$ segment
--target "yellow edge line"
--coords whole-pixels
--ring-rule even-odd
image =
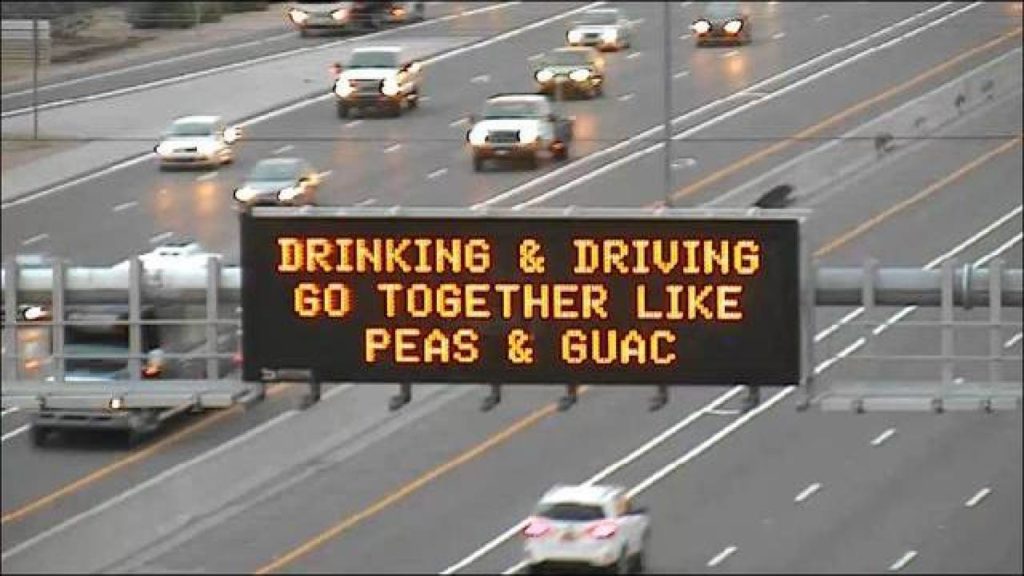
[[[813,253],[815,257],[820,257],[834,250],[879,224],[893,215],[926,198],[935,192],[961,178],[997,156],[1007,151],[1014,146],[1022,142],[1022,138],[1019,134],[1016,138],[1001,145],[966,164],[912,196],[903,200],[834,239]]]
[[[527,429],[555,411],[557,405],[553,403],[545,406],[524,417],[503,430],[451,460],[434,468],[390,494],[380,499],[368,507],[350,516],[269,563],[255,570],[253,574],[267,574],[275,571],[318,548],[328,541],[340,535],[363,520],[376,514],[413,493],[435,479],[460,466],[467,463],[521,431]],[[579,396],[588,392],[589,386],[581,386],[578,390]]]
[[[770,155],[788,148],[795,142],[812,136],[826,128],[862,111],[866,108],[896,95],[931,78],[973,56],[1021,34],[1022,27],[1018,27],[1013,30],[942,63],[919,75],[901,84],[860,102],[803,130],[787,139],[781,141],[737,161],[675,192],[672,198],[677,200],[694,194],[703,188],[741,169]]]
[[[151,456],[174,443],[215,423],[241,411],[240,405],[235,405],[230,408],[208,414],[192,424],[150,446],[115,461],[69,484],[18,509],[3,515],[0,524],[5,525],[19,520],[31,514],[120,470]],[[283,391],[283,384],[277,384],[267,388],[267,395],[272,397]]]

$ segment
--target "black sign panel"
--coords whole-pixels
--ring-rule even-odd
[[[668,384],[672,385],[791,384],[800,381],[800,357],[798,221],[794,219],[700,219],[668,217],[395,217],[381,213],[350,215],[266,210],[242,217],[243,356],[246,381],[280,369],[311,369],[321,381],[387,382]]]

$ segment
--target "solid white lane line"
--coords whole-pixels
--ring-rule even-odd
[[[801,503],[818,491],[821,487],[821,483],[813,483],[808,486],[795,497],[794,500],[795,503]]]
[[[727,96],[709,102],[672,119],[673,126],[740,97],[743,92],[759,89],[769,84],[789,77],[832,57],[836,54],[852,50],[882,35],[909,24],[949,4],[944,2],[909,17],[844,46],[829,50],[799,64],[768,77]],[[602,159],[633,143],[642,141],[662,131],[663,125],[659,124],[606,148],[599,150],[522,184],[504,191],[471,207],[477,209],[509,199],[559,176],[568,171]],[[660,143],[601,166],[544,193],[543,198],[553,197],[570,188],[589,180],[599,174],[661,148],[664,144]],[[801,80],[815,79],[821,75],[845,66],[876,50],[877,48],[857,53]],[[716,118],[723,120],[768,99],[750,102],[728,111]],[[701,129],[716,122],[699,125],[694,129]],[[943,17],[957,14],[966,9],[960,9]],[[780,96],[784,88],[772,94]],[[679,137],[685,137],[692,129]]]
[[[911,550],[907,552],[898,560],[889,567],[889,571],[898,571],[905,567],[911,561],[917,556],[917,551]]]
[[[633,60],[639,58],[643,55],[643,51],[637,51],[629,54],[626,58],[628,60]]]
[[[731,423],[675,461],[664,467],[629,491],[628,495],[632,497],[647,489],[677,468],[685,464],[708,449],[759,414],[767,410],[795,391],[798,387],[790,384],[781,391]],[[459,562],[447,568],[440,574],[451,574],[469,565],[518,533],[526,525],[524,519]],[[927,264],[926,268],[963,250],[1019,212],[1020,208],[1000,218],[969,238]],[[673,428],[681,428],[698,417],[702,412],[707,413],[718,409],[718,405],[729,395],[737,393],[742,390],[744,386],[737,386],[677,424]],[[817,365],[813,371],[816,375],[827,370],[836,360],[835,356]],[[591,479],[595,483],[605,476],[600,474]],[[667,430],[657,437],[664,438],[669,437]],[[628,460],[622,460],[620,467],[627,464]],[[509,570],[525,565],[521,563]]]
[[[986,497],[991,493],[991,489],[989,487],[985,487],[980,490],[973,496],[965,502],[965,506],[969,508],[973,508]]]
[[[434,179],[443,175],[448,172],[448,168],[440,168],[430,173],[425,177],[428,179]]]
[[[136,201],[129,201],[117,205],[113,207],[112,211],[116,213],[126,210],[133,207],[139,203]]]
[[[614,463],[606,467],[589,478],[582,484],[587,485],[596,484],[649,452],[698,419],[704,414],[717,410],[720,406],[745,389],[745,386],[735,386],[701,408],[695,411]],[[470,565],[513,537],[525,527],[526,522],[524,518],[518,523],[492,539],[458,562],[444,569],[440,574],[445,575],[454,573]],[[507,571],[516,572],[520,566],[515,565]]]
[[[31,425],[30,424],[26,424],[14,430],[3,435],[0,439],[0,443],[5,442],[14,437],[23,433],[29,429]]]
[[[29,246],[44,240],[48,238],[48,233],[40,233],[29,238],[23,241],[22,244],[24,246]]]
[[[149,70],[155,65],[165,64],[227,50],[235,50],[259,44],[267,43],[281,39],[294,36],[294,32],[287,32],[260,40],[248,42],[241,44],[212,48],[172,57],[138,64],[120,68],[110,71],[38,86],[37,90],[41,92],[49,90],[107,77],[144,68]],[[33,90],[29,89],[2,95],[2,99],[6,99],[31,94]]]
[[[784,38],[786,35],[786,33],[780,31],[772,36],[773,41],[774,40],[778,40]]]
[[[881,434],[871,441],[871,446],[879,446],[895,434],[896,430],[893,428],[889,428],[881,433]]]
[[[275,155],[290,151],[295,147],[291,144],[287,144],[276,149],[271,153],[275,154]]]
[[[163,78],[158,80],[127,86],[113,90],[50,102],[38,106],[39,111],[84,102],[92,101],[135,92],[202,77],[221,72],[228,71],[307,52],[326,51],[339,45],[365,41],[383,36],[394,35],[399,32],[442,22],[451,17],[442,17],[397,28],[389,29],[327,43],[293,49],[191,72]],[[519,2],[507,2],[465,12],[467,15],[500,9],[519,4]],[[2,118],[30,113],[34,109],[30,106],[1,113]]]
[[[1018,332],[1004,343],[1004,348],[1010,348],[1022,340],[1022,333]]]
[[[1009,250],[1010,248],[1019,243],[1024,239],[1024,233],[1018,233],[1007,241],[1001,245],[993,252],[997,255],[1001,254]],[[988,261],[983,262],[979,261],[979,265],[985,265]],[[994,259],[997,256],[993,256]]]
[[[174,233],[171,231],[167,231],[156,235],[150,238],[149,242],[152,244],[157,244],[162,242],[172,237]]]
[[[707,564],[708,567],[714,567],[718,565],[730,556],[737,550],[737,546],[728,546],[718,554],[708,561]]]
[[[215,178],[218,174],[219,171],[215,171],[211,172],[205,173],[196,177],[196,181],[206,181]]]
[[[397,151],[401,148],[401,144],[400,143],[396,143],[391,145],[384,149],[384,153],[392,153]]]

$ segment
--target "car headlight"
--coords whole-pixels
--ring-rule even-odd
[[[288,11],[289,16],[294,23],[298,24],[302,24],[308,20],[309,16],[307,12],[294,8]]]
[[[571,79],[574,81],[581,82],[586,81],[591,75],[590,69],[577,69],[570,72],[569,77]]]
[[[742,29],[743,23],[741,20],[730,20],[723,27],[724,31],[730,34],[736,34]]]
[[[336,21],[345,21],[348,17],[348,10],[344,8],[333,11],[330,16]]]
[[[476,146],[482,146],[487,142],[488,138],[488,133],[486,130],[478,129],[474,128],[469,131],[468,135],[468,139],[471,145]]]
[[[212,154],[216,152],[218,148],[217,144],[214,142],[201,142],[197,147],[197,149],[200,154],[207,155]]]
[[[24,320],[31,321],[41,320],[47,317],[48,313],[46,309],[40,306],[30,306],[23,311],[22,316]]]
[[[345,98],[352,94],[355,90],[354,88],[348,80],[338,80],[335,84],[334,92],[340,97]]]
[[[545,68],[540,70],[535,73],[535,77],[537,81],[543,83],[551,81],[555,75],[553,71],[549,69]]]
[[[159,155],[165,155],[169,154],[173,151],[173,147],[167,143],[162,142],[155,147],[155,152]]]
[[[254,189],[244,186],[235,190],[233,195],[236,200],[242,202],[249,202],[254,198],[256,193]]]
[[[618,33],[616,29],[608,29],[602,32],[602,37],[603,41],[608,43],[615,42],[617,38]]]
[[[567,38],[568,42],[573,43],[578,43],[582,41],[583,35],[582,31],[578,30],[570,30],[567,34]]]
[[[691,25],[692,30],[698,34],[705,34],[711,30],[711,24],[706,20],[698,20]]]
[[[302,194],[302,189],[296,186],[290,186],[279,191],[277,195],[279,201],[289,201],[294,199]]]
[[[532,125],[527,125],[519,130],[519,139],[520,143],[527,144],[533,143],[538,139],[539,135],[537,128]]]
[[[399,92],[399,85],[396,80],[388,78],[382,82],[380,90],[382,94],[389,97],[397,95]]]

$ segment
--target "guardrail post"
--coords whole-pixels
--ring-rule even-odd
[[[129,359],[128,363],[129,377],[133,382],[141,380],[142,353],[141,322],[141,287],[142,265],[138,257],[134,256],[129,261],[129,289],[128,293],[129,307]]]
[[[954,367],[954,293],[955,261],[946,259],[941,266],[941,283],[940,287],[941,299],[941,353],[943,358],[941,376],[941,396],[938,400],[937,410],[942,411],[942,400],[946,395],[953,379]]]
[[[33,18],[32,24],[33,38],[32,95],[33,121],[33,140],[38,140],[38,79],[39,57],[39,22],[37,18]]]
[[[996,258],[989,263],[989,306],[991,326],[989,332],[989,347],[990,351],[989,372],[989,380],[994,383],[1002,380],[1002,306],[1003,258]]]
[[[4,354],[3,377],[4,381],[13,381],[17,379],[18,368],[20,360],[16,328],[18,320],[17,309],[17,287],[20,271],[16,260],[12,257],[7,257],[4,263],[4,269],[7,280],[4,292],[4,310],[3,343]]]
[[[218,323],[219,318],[218,297],[220,286],[220,260],[211,254],[207,259],[207,282],[206,305],[206,315],[207,323],[206,327],[207,351],[208,355],[206,363],[206,376],[208,380],[213,380],[219,377],[219,366],[220,362],[216,355],[218,351]]]
[[[869,322],[873,315],[876,300],[875,296],[876,292],[877,274],[879,263],[877,259],[873,258],[868,258],[864,261],[863,268],[862,301],[863,313],[865,320],[863,335],[864,339],[863,352],[864,355],[870,355],[872,350],[873,332],[874,327]]]
[[[53,361],[53,377],[55,383],[62,383],[65,378],[65,365],[66,359],[64,350],[66,314],[64,302],[64,289],[66,281],[67,263],[64,259],[55,259],[52,264],[52,294],[51,298],[53,326],[51,336]]]
[[[801,319],[801,373],[803,394],[797,404],[797,410],[806,410],[813,400],[815,393],[815,380],[814,342],[816,326],[814,314],[818,272],[818,262],[814,260],[808,243],[802,230],[799,241],[800,247],[800,288],[801,292],[799,300]]]

